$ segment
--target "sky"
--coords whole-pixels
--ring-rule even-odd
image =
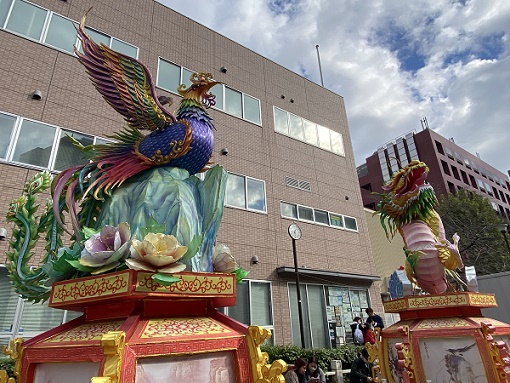
[[[422,128],[421,119],[426,118],[429,128],[448,138],[453,138],[455,143],[506,174],[510,167],[510,2],[506,0],[217,0],[157,0],[163,4],[267,58],[317,83],[321,84],[316,45],[319,45],[324,87],[344,97],[356,164],[360,165],[380,146],[414,130],[418,133]]]

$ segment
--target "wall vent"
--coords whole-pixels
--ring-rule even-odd
[[[309,182],[289,177],[286,177],[286,184],[287,186],[295,188],[306,191],[311,191],[311,186]]]

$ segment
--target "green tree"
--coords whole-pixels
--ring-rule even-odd
[[[487,198],[470,191],[460,190],[456,193],[443,196],[437,210],[442,219],[445,229],[447,238],[451,238],[455,232],[460,236],[459,249],[465,266],[475,266],[478,275],[483,275],[506,271],[510,270],[510,257],[501,229],[502,220],[496,213]]]

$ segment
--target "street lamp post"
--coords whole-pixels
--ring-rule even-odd
[[[302,304],[300,288],[299,272],[298,267],[296,245],[296,240],[301,239],[301,231],[297,224],[293,223],[288,227],[288,232],[292,240],[293,256],[294,260],[294,264],[296,284],[298,306],[299,324],[301,343],[301,347],[305,349],[305,342],[303,324],[303,319]]]
[[[508,226],[508,224],[501,224],[500,226],[500,230],[503,235],[506,245],[509,256],[510,254],[510,247],[507,236]]]

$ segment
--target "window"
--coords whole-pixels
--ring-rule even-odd
[[[447,156],[451,158],[452,159],[454,159],[454,155],[452,150],[449,147],[445,147],[445,149]]]
[[[135,46],[119,40],[113,37],[112,38],[110,47],[114,50],[116,51],[124,54],[131,57],[136,58],[138,57],[138,48]]]
[[[332,152],[341,156],[345,156],[342,134],[304,119],[298,116],[273,106],[274,117],[274,126],[275,132],[283,134],[298,140],[321,148],[328,151]]]
[[[456,192],[455,186],[452,182],[448,181],[447,180],[447,184],[450,192],[451,193],[455,194]]]
[[[492,189],[490,185],[486,183],[484,183],[485,187],[486,190],[488,194],[492,195]]]
[[[240,322],[246,325],[259,325],[269,329],[274,333],[273,326],[272,298],[271,287],[271,283],[264,281],[244,280],[236,286],[236,302],[235,306],[227,307],[224,310],[227,315]],[[274,341],[274,335],[271,339]]]
[[[181,82],[181,68],[175,64],[159,59],[158,71],[157,76],[157,86],[172,92],[177,93],[177,90]]]
[[[0,136],[3,138],[0,141],[0,158],[6,158],[7,154],[9,143],[12,137],[12,132],[13,134],[16,121],[16,117],[0,113]]]
[[[242,118],[242,97],[241,93],[231,89],[225,86],[225,112],[232,115],[236,117]]]
[[[302,306],[303,316],[303,327],[305,338],[305,343],[306,347],[324,348],[331,347],[325,313],[325,307],[324,290],[323,286],[317,285],[306,285],[301,287]],[[293,284],[289,284],[289,302],[291,310],[291,317],[292,333],[294,344],[300,344],[301,337],[300,336],[299,317],[298,315],[296,286]]]
[[[241,92],[230,88],[221,84],[217,84],[211,88],[210,92],[214,95],[216,103],[214,108],[234,116],[256,124],[261,126],[261,121],[260,100],[247,94]],[[160,58],[158,62],[158,70],[156,84],[159,87],[171,92],[178,94],[177,88],[183,83],[188,88],[192,83],[189,77],[195,72]]]
[[[30,120],[17,116],[8,115],[0,112],[0,134],[7,139],[0,140],[0,157],[10,162],[15,162],[35,166],[40,168],[60,171],[69,167],[81,164],[86,164],[88,160],[79,149],[72,144],[71,137],[85,146],[95,143],[99,144],[109,142],[106,140],[53,126],[36,121]]]
[[[283,217],[292,218],[297,219],[297,206],[294,204],[290,204],[282,202],[280,204],[281,209],[281,213]]]
[[[73,52],[73,47],[76,43],[76,28],[78,27],[78,23],[72,21],[57,14],[52,13],[49,26],[46,35],[44,42],[49,45],[54,47],[65,51],[71,53]]]
[[[474,177],[470,174],[469,177],[472,188],[473,186],[476,190],[477,187],[477,184]]]
[[[289,135],[297,139],[302,141],[304,140],[303,121],[301,117],[291,114],[290,113],[289,126]]]
[[[441,143],[437,141],[435,141],[436,148],[439,153],[443,155],[445,154],[444,149],[443,151],[443,147]]]
[[[259,100],[253,97],[243,93],[243,103],[244,119],[245,119],[258,125],[261,125],[261,121],[260,102]]]
[[[6,29],[20,34],[35,40],[39,41],[41,36],[48,11],[23,1],[17,0],[14,4],[6,26]]]
[[[369,307],[368,291],[344,287],[309,284],[300,284],[300,294],[302,302],[303,324],[303,332],[306,348],[332,348],[329,331],[329,325],[335,322],[335,329],[342,328],[336,335],[335,344],[352,342],[350,324],[355,316],[365,317],[364,310]],[[296,283],[288,283],[289,299],[289,305],[291,316],[292,343],[300,346],[301,342]]]
[[[3,28],[6,20],[7,19],[7,15],[11,5],[11,0],[1,0],[0,3],[0,28]]]
[[[328,212],[320,210],[314,210],[314,214],[315,222],[320,223],[327,225],[329,225],[329,223]]]
[[[458,180],[460,180],[459,172],[458,171],[457,167],[452,165],[453,166],[451,166],[454,177],[455,178]]]
[[[226,195],[226,200],[225,204],[228,206],[241,208],[243,209],[262,212],[266,212],[266,205],[265,184],[263,181],[247,177],[229,173],[227,178]]]
[[[458,163],[462,164],[464,163],[462,158],[460,154],[456,152],[454,154],[456,159]]]
[[[18,137],[12,160],[18,162],[45,168],[49,168],[49,161],[53,145],[54,138],[56,132],[56,128],[46,124],[29,120],[23,120]]]
[[[356,219],[352,217],[344,216],[345,228],[350,230],[357,231],[358,231],[357,223]]]
[[[336,131],[330,130],[331,146],[331,151],[341,156],[344,156],[344,148],[343,144],[342,135]]]
[[[462,169],[461,172],[462,179],[464,183],[469,185],[468,177],[467,176],[466,171],[465,173]]]
[[[329,135],[330,130],[322,126],[318,125],[317,126],[318,137],[319,147],[320,147],[326,150],[331,151],[331,146],[330,133]]]
[[[316,146],[318,146],[318,140],[317,133],[316,124],[306,120],[303,120],[304,137],[304,141],[309,144]],[[341,134],[339,138],[341,142]],[[339,145],[335,142],[335,146]],[[342,142],[342,146],[343,148],[343,144]]]
[[[330,225],[336,227],[342,228],[344,227],[343,223],[343,219],[341,215],[330,213]]]
[[[483,181],[479,179],[476,179],[480,190],[485,191],[485,189]]]
[[[326,288],[326,293],[327,305],[333,309],[336,322],[336,327],[343,327],[345,336],[343,340],[345,343],[353,341],[350,325],[352,323],[352,319],[357,316],[362,318],[366,318],[365,311],[369,306],[369,300],[368,291],[348,287],[328,286]],[[337,333],[337,337],[341,338],[342,334]]]
[[[298,206],[298,219],[303,220],[310,221],[314,221],[314,217],[313,210],[314,209],[299,205]]]
[[[223,94],[223,85],[221,84],[217,84],[210,89],[210,91],[214,96],[215,94],[215,99],[216,105],[215,103],[215,108],[222,110],[224,109]]]
[[[46,9],[27,2],[23,0],[14,0],[14,2],[7,0],[0,0],[0,28],[4,28],[10,31],[68,53],[74,53],[73,45],[79,46],[80,45],[75,28],[79,23]],[[119,52],[135,58],[138,56],[138,48],[108,35],[99,32],[87,27],[85,29],[88,35],[92,37],[97,43],[102,43]],[[12,11],[8,14],[12,3]]]
[[[17,337],[30,338],[70,320],[82,315],[82,313],[68,312],[57,309],[50,308],[45,304],[36,304],[26,303],[17,295],[13,289],[5,267],[0,266],[0,307],[3,307],[0,311],[0,344],[8,344],[10,340]]]
[[[444,162],[446,161],[441,160],[441,164],[443,169],[443,172],[448,175],[451,175],[448,163]]]
[[[274,115],[275,131],[283,134],[288,135],[288,125],[289,127],[288,118],[288,113],[280,109],[275,107],[274,110]],[[315,130],[315,125],[314,128]]]
[[[322,210],[304,206],[297,204],[293,204],[280,201],[281,217],[295,219],[311,223],[316,223],[321,225],[325,225],[337,228],[345,229],[354,231],[358,231],[357,222],[356,218],[346,216]]]
[[[92,145],[94,141],[93,137],[74,132],[61,130],[60,135],[55,162],[53,169],[61,171],[70,167],[82,164],[86,164],[88,162],[88,158],[78,148],[74,146],[70,138],[71,137],[82,144],[84,146]]]

